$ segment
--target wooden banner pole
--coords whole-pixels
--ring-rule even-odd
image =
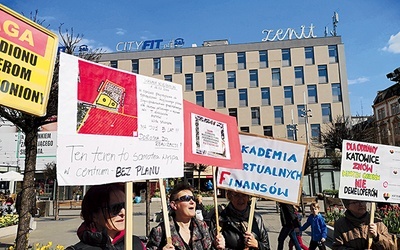
[[[374,202],[371,203],[370,219],[370,223],[374,223],[375,212],[376,208],[376,203]],[[374,236],[369,234],[368,237],[368,249],[371,249],[372,243],[373,242],[373,238]]]
[[[132,243],[133,227],[133,200],[132,196],[133,188],[133,182],[126,182],[125,185],[125,197],[126,195],[125,202],[125,249],[133,249]]]
[[[166,196],[166,189],[164,183],[164,179],[160,178],[159,181],[160,190],[161,198],[161,202],[163,215],[163,219],[165,228],[165,232],[166,236],[167,244],[172,244],[172,240],[170,228],[169,217],[169,212],[167,206],[167,201],[168,203]]]

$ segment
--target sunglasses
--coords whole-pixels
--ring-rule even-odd
[[[174,200],[175,201],[189,202],[191,200],[195,201],[195,200],[194,196],[187,195],[183,195],[185,196],[182,196]]]
[[[107,207],[104,208],[108,210],[108,211],[111,216],[115,216],[118,215],[123,208],[125,209],[125,202],[121,202],[123,203],[119,203],[113,204]]]

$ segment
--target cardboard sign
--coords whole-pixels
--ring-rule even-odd
[[[347,140],[343,140],[342,157],[340,176],[339,198],[380,202],[400,203],[400,184],[399,180],[400,174],[400,147],[376,144]]]
[[[116,182],[121,182],[162,178],[174,178],[183,176],[183,107],[182,86],[177,84],[118,70],[90,62],[62,53],[60,60],[59,101],[57,151],[57,177],[60,185],[91,185]]]
[[[243,160],[243,166],[241,170],[236,169],[218,168],[217,179],[217,185],[219,188],[228,189],[260,197],[292,204],[298,204],[301,193],[301,181],[303,176],[306,159],[307,146],[303,143],[291,142],[284,140],[276,139],[253,135],[240,134],[241,151]]]
[[[50,91],[58,42],[57,35],[28,19],[22,16],[0,4],[0,57],[1,61],[0,74],[0,104],[35,115],[41,116],[45,116]]]
[[[185,162],[198,163],[209,165],[240,169],[242,168],[242,158],[240,152],[239,139],[237,125],[235,117],[230,116],[216,112],[210,110],[184,100],[185,138]]]

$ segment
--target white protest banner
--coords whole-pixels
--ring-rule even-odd
[[[228,189],[256,196],[292,204],[298,204],[301,193],[301,182],[305,165],[307,147],[305,144],[284,140],[251,135],[239,134],[243,163],[243,170],[223,168],[218,168],[217,179],[217,185],[219,188]]]
[[[339,197],[343,198],[376,202],[381,202],[400,203],[400,184],[399,180],[400,174],[400,147],[346,140],[343,140],[341,168],[340,175],[340,180]]]
[[[91,185],[116,182],[122,182],[162,178],[183,177],[183,143],[184,139],[182,86],[177,84],[139,75],[100,65],[69,55],[61,53],[60,60],[57,154],[57,178],[60,185]]]

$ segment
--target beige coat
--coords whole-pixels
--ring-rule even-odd
[[[333,249],[337,250],[354,249],[359,249],[361,250],[368,249],[368,227],[370,218],[370,214],[367,212],[363,217],[359,218],[354,217],[349,210],[347,210],[344,217],[336,221],[334,227],[334,238]],[[391,234],[388,233],[388,229],[380,219],[375,218],[375,222],[377,226],[378,239],[373,239],[371,249],[376,250],[386,250],[395,249]]]

